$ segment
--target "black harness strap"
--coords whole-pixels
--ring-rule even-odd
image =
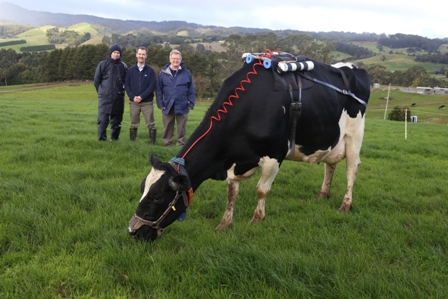
[[[299,76],[314,82],[328,87],[342,94],[350,96],[365,106],[368,104],[363,100],[359,98],[354,94],[350,91],[345,89],[341,89],[331,84],[317,79],[309,76],[307,74],[299,72]],[[348,83],[347,78],[346,79],[344,72],[340,72],[343,74],[343,78],[348,87]]]
[[[293,90],[291,85],[289,85],[289,91],[291,99],[291,105],[290,107],[292,122],[291,128],[290,143],[291,154],[294,154],[295,150],[295,143],[296,129],[298,118],[300,117],[302,110],[302,84],[300,76],[298,76],[297,79],[298,89],[299,93],[297,99],[294,99],[293,93],[292,90]]]

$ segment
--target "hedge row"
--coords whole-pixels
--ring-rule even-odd
[[[47,44],[47,45],[29,46],[25,47],[21,47],[20,50],[20,51],[25,52],[23,51],[33,52],[40,51],[53,50],[55,49],[55,45],[53,44]]]
[[[8,46],[13,45],[22,44],[26,43],[26,40],[11,40],[13,41],[1,42],[0,43],[0,47]]]

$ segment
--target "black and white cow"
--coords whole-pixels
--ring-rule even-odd
[[[370,80],[366,71],[346,64],[335,67],[308,59],[315,65],[313,70],[290,73],[289,78],[275,72],[275,60],[270,69],[266,69],[261,58],[249,63],[245,63],[243,67],[225,80],[217,96],[200,124],[172,161],[165,163],[153,155],[149,158],[153,168],[141,184],[142,195],[135,214],[130,220],[128,231],[131,236],[148,240],[153,240],[161,236],[163,228],[171,224],[185,212],[195,190],[207,179],[228,180],[227,206],[217,230],[222,230],[233,225],[233,212],[241,181],[249,178],[261,167],[261,174],[256,191],[258,202],[251,222],[258,222],[265,217],[265,203],[267,195],[284,159],[313,163],[325,162],[325,175],[319,197],[328,197],[336,164],[346,158],[347,189],[340,210],[345,212],[351,210],[353,185],[357,175],[364,130],[366,105],[370,95]]]
[[[446,108],[445,105],[441,105],[440,107],[439,105],[439,109],[445,109]]]

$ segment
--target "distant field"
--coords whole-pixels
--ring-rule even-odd
[[[335,51],[331,53],[336,59],[337,60],[342,60],[347,58],[351,56],[350,55],[342,52],[336,51]]]
[[[23,47],[30,46],[34,46],[48,44],[48,42],[46,36],[46,31],[49,29],[55,27],[53,26],[44,26],[36,28],[35,28],[18,35],[16,38],[5,39],[1,41],[7,42],[6,41],[22,39],[26,40],[26,44],[21,44],[4,47],[1,48],[10,48],[16,51],[16,52],[20,52],[20,48]]]
[[[448,64],[436,64],[432,63],[418,62],[414,61],[414,57],[409,55],[403,54],[379,54],[369,58],[357,60],[357,62],[361,61],[365,64],[377,64],[384,65],[387,69],[391,71],[402,70],[406,70],[415,66],[421,66],[429,72],[435,70],[439,70],[443,67],[448,67]],[[382,60],[383,56],[386,57],[384,61]]]
[[[439,51],[443,54],[448,53],[448,44],[443,44],[439,47],[438,51]]]
[[[395,88],[391,88],[386,116],[386,119],[389,112],[396,106],[409,109],[411,114],[418,116],[418,122],[448,124],[448,110],[439,109],[440,104],[448,106],[448,95],[425,95],[414,93],[405,93],[400,91]],[[378,119],[383,119],[387,101],[388,90],[388,86],[382,86],[382,88],[372,93],[369,102],[367,111],[367,118]],[[412,103],[416,103],[416,107],[411,107]]]
[[[226,50],[226,48],[222,46],[222,43],[220,42],[214,42],[212,43],[205,42],[199,44],[203,44],[206,50],[209,50],[217,52],[225,52]],[[192,45],[195,49],[198,43],[191,43],[191,47]]]
[[[4,47],[1,48],[10,48],[16,51],[16,52],[20,52],[21,47],[42,45],[48,43],[46,35],[47,30],[56,27],[54,26],[42,26],[30,30],[18,35],[16,38],[11,38],[2,40],[2,42],[5,42],[13,40],[23,39],[27,40],[25,44],[21,44]],[[98,33],[90,24],[86,23],[81,23],[66,27],[59,27],[59,31],[72,30],[78,32],[79,34],[83,34],[87,32],[91,33],[91,40],[87,41],[86,44],[97,44],[101,42],[103,36]],[[58,48],[64,48],[68,45],[64,44],[60,44],[58,45],[54,45]]]

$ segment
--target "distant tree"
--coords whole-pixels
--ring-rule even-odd
[[[3,85],[7,85],[9,84],[8,79],[9,81],[9,72],[8,70],[10,67],[18,62],[18,56],[16,52],[14,50],[10,49],[6,50],[4,49],[0,49],[0,76],[1,82],[5,84]]]
[[[199,76],[205,76],[206,66],[207,65],[206,56],[195,50],[193,54],[191,54],[188,52],[185,53],[181,51],[182,53],[182,58],[183,62],[185,62],[187,68],[191,71],[192,75]]]
[[[136,63],[136,48],[134,47],[122,47],[122,54],[121,58],[124,63],[129,67]]]
[[[372,65],[365,66],[365,68],[369,75],[372,82],[377,83],[383,84],[387,84],[391,83],[390,80],[390,72],[388,71],[387,70],[385,66],[376,64],[372,64]]]
[[[11,85],[20,84],[20,74],[28,68],[22,63],[16,63],[7,68],[4,72],[5,78],[8,78],[8,84]]]
[[[406,108],[400,108],[399,106],[395,106],[393,110],[390,112],[388,116],[388,120],[397,121],[405,121],[405,112]],[[410,121],[410,118],[411,112],[408,108],[407,119],[407,121]]]
[[[222,79],[223,77],[222,73],[224,69],[223,68],[221,64],[219,63],[220,57],[219,53],[213,52],[207,57],[207,64],[205,72],[205,76],[210,80],[210,83],[208,91],[209,91],[211,97],[214,97],[214,93],[218,91],[222,83]]]
[[[178,46],[175,48],[180,51],[182,54],[182,59],[184,59],[184,56],[188,56],[186,55],[193,53],[195,50],[193,46],[191,46],[189,42],[183,42]]]
[[[44,62],[44,76],[45,82],[54,82],[60,80],[59,71],[59,65],[60,59],[62,55],[63,50],[59,49],[55,49],[55,50],[49,53]]]
[[[195,88],[196,93],[199,100],[203,100],[205,92],[209,89],[210,85],[210,79],[201,75],[193,75],[193,80]]]
[[[77,48],[73,48],[69,47],[64,49],[61,55],[58,68],[58,75],[61,80],[70,80],[74,79],[74,56]]]
[[[101,58],[97,57],[96,52],[101,52],[105,50],[108,51],[107,46],[100,47],[97,45],[84,45],[82,46],[76,47],[76,50],[73,55],[74,59],[73,66],[73,71],[74,79],[79,80],[92,80],[94,76],[95,71],[98,64],[101,60],[104,60],[106,55]],[[100,59],[100,61],[96,60]]]
[[[169,54],[171,50],[170,46],[166,47],[156,44],[151,44],[147,49],[147,61],[151,66],[160,68],[169,63]]]
[[[105,35],[104,37],[103,35],[102,42],[104,44],[109,45],[113,44],[111,43],[111,39],[110,37]]]
[[[196,48],[196,52],[197,51],[201,53],[205,53],[206,49],[204,45],[202,44],[197,44]]]

